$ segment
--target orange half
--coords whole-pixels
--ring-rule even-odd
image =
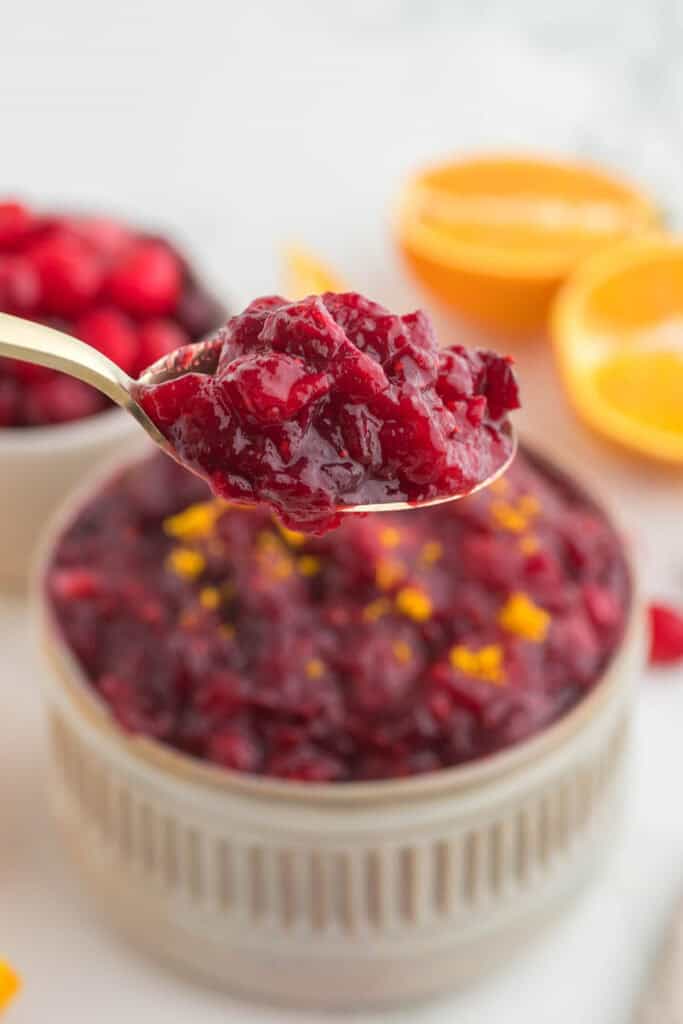
[[[683,240],[652,237],[626,243],[593,257],[580,267],[560,292],[552,314],[552,334],[562,377],[573,405],[586,423],[613,441],[649,457],[675,464],[683,464]]]
[[[300,299],[312,294],[320,294],[327,291],[338,292],[343,292],[349,289],[338,275],[306,248],[295,246],[288,246],[284,251],[284,262],[283,285],[286,296],[291,299]]]
[[[401,250],[409,265],[426,289],[480,326],[507,334],[522,334],[542,330],[554,292],[571,270],[588,254],[624,238],[651,230],[658,220],[658,212],[650,200],[626,182],[586,165],[531,157],[493,156],[441,163],[420,172],[409,181],[400,197],[396,218],[396,233]]]

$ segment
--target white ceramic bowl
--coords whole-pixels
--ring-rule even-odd
[[[309,785],[239,775],[196,761],[152,741],[123,735],[86,681],[60,637],[44,595],[45,561],[58,534],[93,488],[73,499],[51,527],[37,577],[38,623],[49,661],[44,688],[52,755],[51,783],[54,813],[80,873],[103,913],[137,944],[177,965],[229,989],[279,1003],[332,1007],[398,1004],[455,987],[507,959],[567,902],[609,850],[620,818],[633,681],[643,660],[643,619],[635,597],[623,642],[597,687],[559,722],[525,743],[473,764],[394,782]]]
[[[0,478],[2,482],[2,498],[0,502],[0,583],[19,586],[25,582],[37,541],[46,523],[67,494],[94,468],[121,452],[146,444],[145,436],[131,416],[121,410],[113,408],[88,418],[69,423],[41,427],[0,429]]]

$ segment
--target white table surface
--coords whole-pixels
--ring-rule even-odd
[[[249,297],[276,287],[275,247],[287,238],[299,238],[320,251],[356,286],[405,310],[417,299],[393,260],[386,227],[386,206],[401,176],[417,162],[458,148],[524,146],[600,158],[646,182],[678,216],[680,212],[680,28],[674,3],[584,0],[549,5],[543,0],[456,2],[383,0],[195,3],[181,6],[160,0],[122,0],[108,11],[90,2],[24,0],[3,10],[0,37],[0,188],[72,205],[108,207],[169,225],[193,243],[230,293]],[[21,599],[0,599],[0,949],[22,971],[26,988],[7,1016],[8,1024],[214,1024],[268,1024],[335,1019],[256,1008],[190,984],[125,947],[94,917],[53,836],[46,813],[44,748],[33,635]],[[672,903],[683,883],[683,811],[678,809],[683,750],[683,672],[676,670],[643,678],[638,707],[630,807],[624,834],[608,868],[563,921],[495,978],[451,999],[393,1014],[357,1014],[353,1020],[438,1024],[625,1024]],[[563,403],[545,345],[536,343],[519,352],[529,432],[581,463],[621,505],[642,565],[646,591],[683,600],[682,478],[641,466],[609,451],[579,428]]]

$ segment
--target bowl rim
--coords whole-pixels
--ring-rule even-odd
[[[112,435],[116,436],[126,427],[134,425],[132,420],[128,423],[129,415],[125,410],[114,406],[80,419],[67,422],[27,427],[0,427],[0,456],[7,452],[32,450],[49,453],[57,449],[71,449],[90,444],[96,444]]]
[[[44,685],[60,683],[61,695],[104,740],[146,767],[190,785],[260,801],[276,800],[281,804],[304,804],[321,808],[393,802],[409,798],[464,793],[524,769],[558,747],[563,747],[609,703],[621,685],[622,667],[643,646],[644,618],[637,575],[629,546],[624,541],[624,531],[609,502],[574,476],[574,466],[566,470],[536,444],[523,441],[519,446],[558,475],[569,477],[582,494],[597,506],[620,538],[629,581],[629,607],[620,641],[593,687],[573,708],[546,727],[523,741],[466,763],[402,778],[315,784],[243,773],[211,764],[148,737],[127,735],[116,723],[104,701],[95,692],[63,638],[47,595],[46,579],[54,546],[63,530],[101,485],[125,468],[150,456],[149,450],[109,460],[69,494],[49,521],[40,540],[31,576],[30,601],[39,644],[46,656],[48,671],[41,673]]]

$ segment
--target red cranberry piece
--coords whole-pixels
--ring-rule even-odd
[[[20,245],[29,234],[34,220],[32,213],[23,205],[17,202],[7,201],[0,203],[0,249],[13,249]]]
[[[508,411],[520,408],[519,388],[512,369],[512,359],[508,357],[501,357],[495,353],[485,351],[481,356],[485,370],[482,386],[485,392],[491,417],[495,420],[499,419]]]
[[[139,350],[137,364],[137,374],[176,349],[189,343],[191,339],[185,331],[172,320],[163,319],[149,321],[141,326],[138,333],[138,340]]]
[[[676,662],[683,659],[683,614],[671,607],[658,603],[652,603],[649,608],[649,615],[651,635],[649,660],[651,664],[667,664]]]
[[[64,568],[55,571],[51,577],[50,584],[53,594],[59,599],[65,601],[92,599],[100,593],[101,587],[101,579],[96,572],[79,566],[70,569]]]
[[[251,355],[237,359],[220,372],[221,383],[232,397],[235,406],[264,423],[279,423],[294,416],[307,405],[326,394],[331,386],[325,373],[309,373],[303,360],[283,354],[269,355]]]
[[[140,241],[129,249],[111,271],[107,283],[107,288],[110,298],[128,312],[137,316],[163,316],[174,311],[180,297],[182,285],[182,268],[177,258],[165,244],[155,241]]]
[[[309,359],[317,357],[326,360],[335,356],[339,349],[346,341],[344,333],[331,316],[319,297],[313,296],[296,303],[283,303],[267,315],[259,336],[259,341],[265,347],[283,351]],[[259,302],[259,306],[252,305],[251,309],[261,310],[265,307]],[[266,301],[270,303],[273,299],[269,296]]]
[[[461,399],[472,394],[474,385],[473,380],[473,369],[471,360],[462,346],[454,346],[441,355],[441,368],[436,386],[436,390],[446,403]]]
[[[212,761],[226,768],[246,772],[252,772],[258,768],[261,757],[259,746],[252,737],[236,727],[225,727],[210,737],[207,750],[208,758]]]
[[[70,234],[58,233],[36,243],[26,254],[38,273],[42,290],[42,301],[46,312],[67,317],[79,314],[95,300],[102,286],[103,274],[100,258],[85,243]]]
[[[33,265],[23,256],[11,256],[0,257],[0,309],[5,312],[23,316],[30,316],[38,307],[41,295],[39,277]]]
[[[583,589],[586,606],[593,622],[598,628],[609,629],[617,625],[623,616],[621,606],[613,590],[605,586],[600,586],[594,583],[589,583]]]
[[[127,373],[131,373],[135,370],[138,359],[138,343],[135,330],[129,318],[115,309],[103,308],[87,313],[76,322],[75,329],[76,335],[105,355]]]

